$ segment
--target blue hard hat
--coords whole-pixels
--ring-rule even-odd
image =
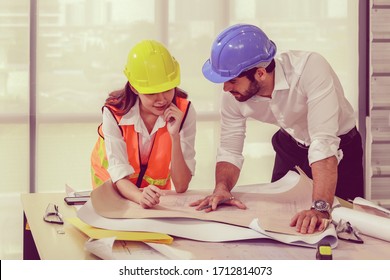
[[[242,72],[256,66],[265,68],[274,57],[277,49],[275,44],[267,36],[261,29],[256,26],[247,24],[236,24],[226,29],[219,34],[212,45],[211,54],[210,58],[205,62],[202,68],[203,75],[212,82],[217,83],[223,83],[238,76]]]

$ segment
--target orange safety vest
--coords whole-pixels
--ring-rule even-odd
[[[128,179],[140,188],[153,184],[161,189],[171,190],[170,169],[172,142],[166,125],[157,131],[147,164],[141,165],[139,150],[139,143],[138,134],[134,129],[134,125],[119,125],[122,116],[115,114],[115,108],[110,106],[106,106],[113,114],[116,119],[124,140],[126,142],[129,164],[135,169],[134,173],[128,176]],[[98,129],[99,137],[93,149],[91,157],[91,172],[93,189],[97,187],[111,178],[107,171],[108,163],[101,124]],[[190,103],[186,98],[175,97],[176,106],[184,113],[184,117],[181,126],[183,126],[188,110]]]

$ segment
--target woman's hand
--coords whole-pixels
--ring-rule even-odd
[[[167,127],[168,131],[171,136],[174,136],[179,133],[181,124],[184,116],[183,112],[175,105],[172,102],[169,107],[164,111],[164,119],[167,123]]]
[[[139,204],[145,209],[151,208],[156,205],[159,204],[160,200],[159,199],[162,194],[163,196],[163,194],[162,190],[157,187],[153,185],[150,185],[146,187],[142,189],[141,188],[142,193],[141,200],[140,198]]]

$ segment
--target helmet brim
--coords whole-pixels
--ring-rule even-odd
[[[163,92],[168,91],[179,86],[180,82],[180,78],[178,78],[173,81],[172,81],[162,84],[154,86],[149,86],[143,87],[138,85],[134,87],[140,95],[141,94],[155,94]]]
[[[204,64],[202,68],[202,72],[205,78],[214,83],[224,83],[236,77],[237,76],[231,76],[233,77],[227,76],[222,76],[213,70],[212,67],[210,60],[209,58]]]

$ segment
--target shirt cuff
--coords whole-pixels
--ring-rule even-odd
[[[192,160],[185,160],[186,164],[190,171],[192,176],[194,176],[195,172],[195,169],[196,163],[195,159],[190,159]]]
[[[116,165],[108,168],[107,170],[113,182],[114,183],[123,178],[134,173],[134,171],[133,167],[127,164],[119,164],[121,165]]]
[[[339,150],[339,145],[340,141],[332,141],[332,143],[323,143],[328,141],[324,140],[322,141],[318,140],[314,140],[311,144],[309,148],[308,156],[309,164],[310,165],[315,162],[318,161],[334,156],[336,156],[339,164],[343,157],[343,152],[340,148]]]
[[[242,166],[243,166],[244,158],[242,155],[235,155],[224,150],[220,148],[219,147],[217,154],[216,161],[219,162],[228,162],[234,165],[241,170]]]

